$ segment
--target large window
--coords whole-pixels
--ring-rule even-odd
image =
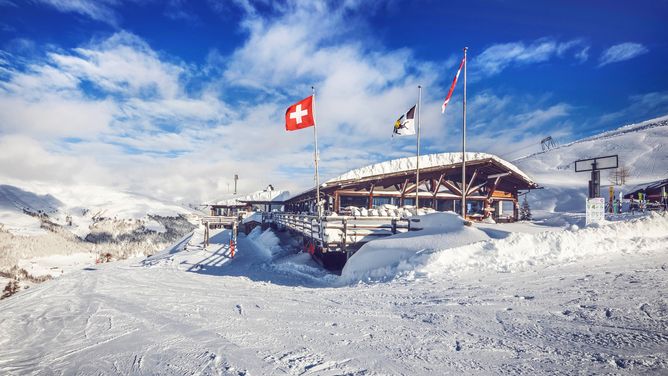
[[[504,201],[499,201],[500,210],[499,211],[498,216],[507,217],[512,217],[514,214],[514,203],[513,201],[509,201],[503,200]]]
[[[397,204],[397,199],[394,197],[373,197],[373,207],[378,207],[382,205],[388,204],[395,205]]]
[[[413,198],[404,198],[403,203],[404,206],[414,206],[415,204],[415,199]]]
[[[363,208],[368,208],[369,196],[340,196],[340,207],[342,208],[352,206]]]
[[[439,211],[443,212],[448,211],[456,211],[454,206],[458,203],[456,200],[452,199],[438,199],[437,202],[437,206],[436,210]],[[458,211],[458,208],[461,206],[457,205],[456,207]]]
[[[467,200],[466,205],[467,203],[467,214],[471,215],[472,214],[484,214],[484,205],[483,201],[475,200]]]
[[[433,206],[433,199],[429,198],[420,198],[419,203],[420,208],[432,208]]]

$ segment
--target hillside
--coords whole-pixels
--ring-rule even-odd
[[[42,278],[54,276],[92,264],[103,255],[105,260],[123,259],[128,257],[151,254],[158,251],[194,228],[196,213],[182,207],[128,192],[121,192],[99,186],[60,186],[25,183],[14,185],[0,185],[0,277],[18,279],[23,288]],[[8,282],[0,279],[0,288]]]
[[[623,191],[636,184],[662,179],[668,177],[668,116],[664,116],[635,124],[626,125],[619,128],[563,145],[550,150],[530,155],[513,161],[518,167],[528,174],[546,189],[529,193],[529,199],[534,208],[551,212],[580,211],[584,210],[584,200],[586,198],[589,173],[574,173],[574,161],[598,156],[619,155],[619,165],[629,168],[630,176],[624,187],[617,187]],[[609,185],[608,177],[609,172],[601,171],[601,186]]]

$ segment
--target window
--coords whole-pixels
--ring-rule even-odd
[[[368,207],[369,197],[367,196],[340,196],[340,207],[342,208],[350,206],[361,207],[359,208],[364,208]]]
[[[498,214],[499,216],[508,217],[512,217],[514,212],[514,205],[513,201],[508,201],[502,200],[504,201],[499,201],[499,210]]]
[[[474,200],[476,201],[471,200],[466,202],[467,208],[467,214],[484,214],[484,206],[483,201]]]
[[[373,207],[378,207],[382,205],[388,204],[395,205],[397,200],[393,197],[373,197]]]
[[[420,198],[419,203],[420,208],[432,208],[433,206],[433,199],[429,198]]]
[[[456,200],[448,199],[441,199],[437,200],[437,206],[436,210],[439,211],[445,212],[446,211],[455,211],[455,205],[457,202]],[[456,207],[459,208],[459,206]]]

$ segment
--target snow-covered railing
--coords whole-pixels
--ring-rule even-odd
[[[207,224],[205,223],[214,224],[230,224],[238,220],[238,216],[205,216],[207,217],[202,217],[202,224]]]
[[[325,216],[320,219],[316,216],[300,214],[284,213],[264,213],[263,222],[276,224],[277,226],[297,232],[314,241],[325,250],[334,250],[347,251],[349,246],[358,246],[376,238],[419,229],[415,226],[420,220],[416,219],[389,217],[333,216]]]

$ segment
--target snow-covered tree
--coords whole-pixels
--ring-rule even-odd
[[[524,198],[524,199],[520,208],[519,214],[520,218],[520,220],[530,220],[532,219],[532,215],[530,207],[527,199],[527,195],[525,193]]]

